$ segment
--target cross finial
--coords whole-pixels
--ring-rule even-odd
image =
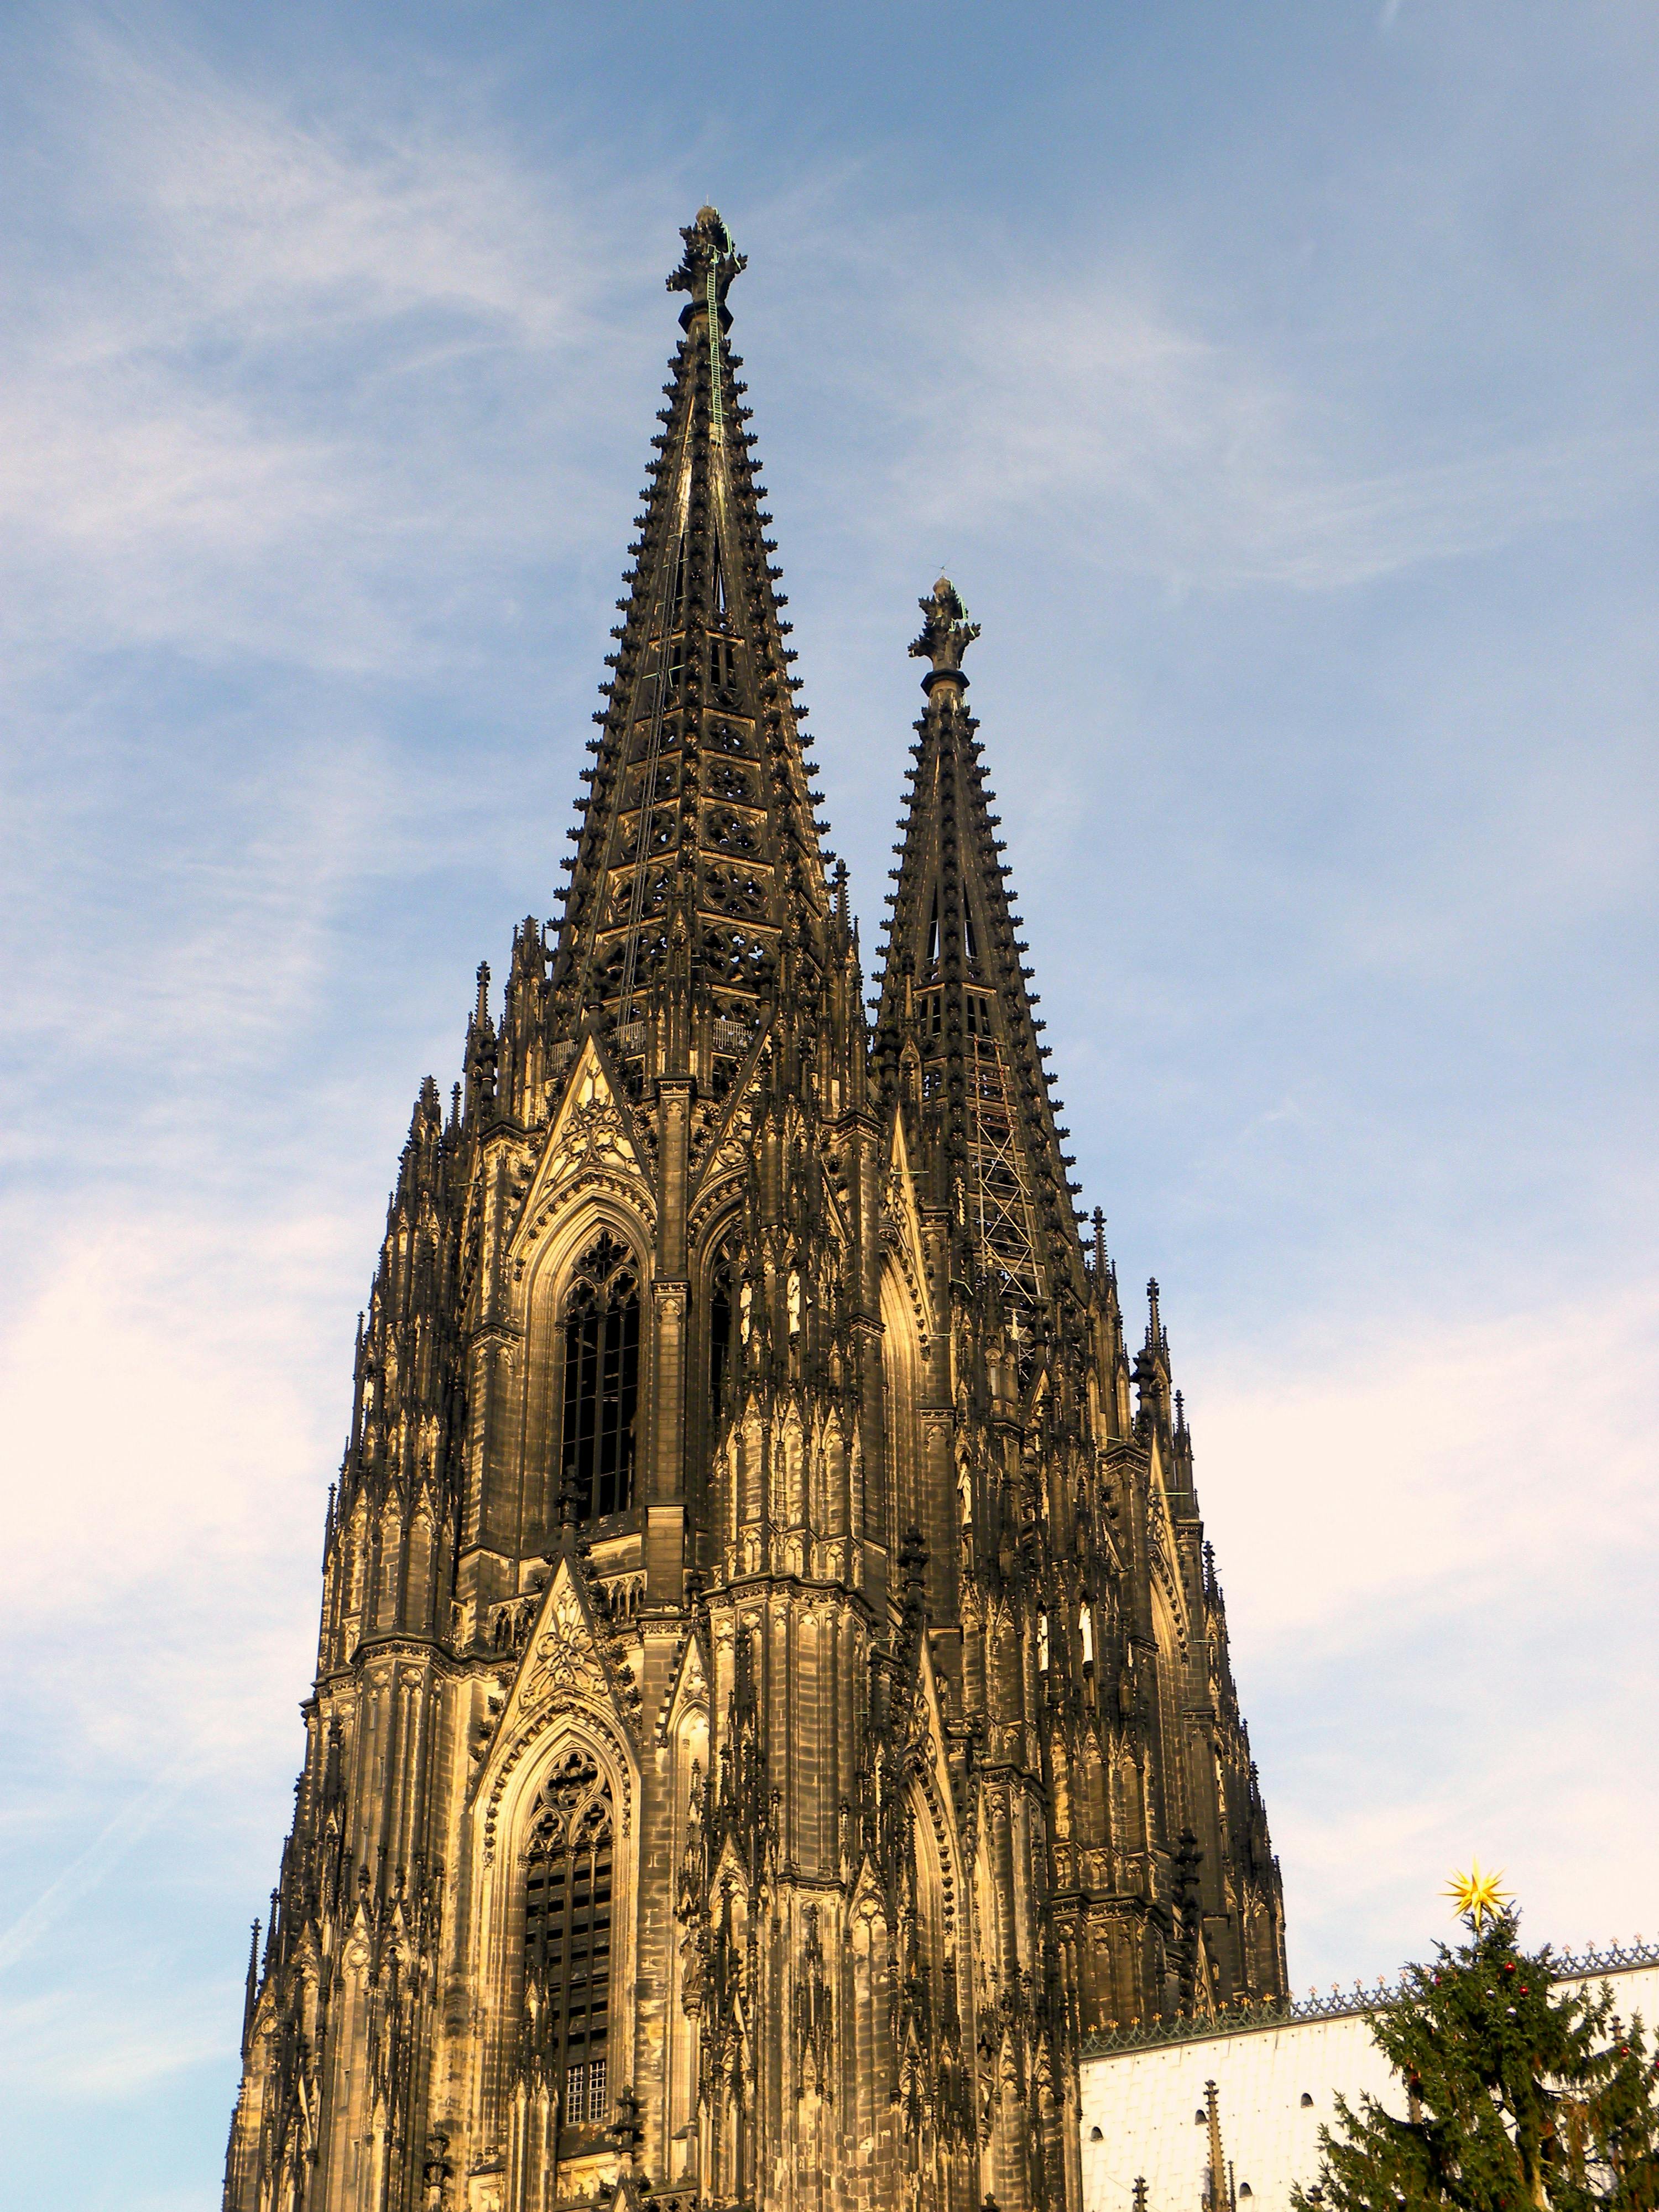
[[[930,595],[918,601],[924,618],[921,632],[908,647],[911,656],[930,660],[931,672],[922,679],[924,689],[931,691],[933,683],[945,677],[964,685],[967,680],[960,666],[966,647],[981,635],[980,626],[969,619],[965,605],[948,577],[941,574]]]
[[[691,317],[708,304],[722,312],[729,284],[746,265],[746,257],[736,252],[731,232],[714,205],[706,204],[699,210],[692,223],[681,229],[684,249],[680,264],[666,280],[667,289],[690,294],[690,302],[682,314],[682,322],[689,327]]]

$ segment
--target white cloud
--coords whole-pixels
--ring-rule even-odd
[[[1534,1938],[1576,1943],[1651,1925],[1651,1838],[1659,1798],[1652,1763],[1632,1757],[1659,1689],[1649,1626],[1650,1563],[1659,1540],[1659,1290],[1642,1282],[1559,1310],[1464,1322],[1417,1311],[1346,1358],[1334,1350],[1334,1322],[1316,1343],[1275,1350],[1269,1372],[1214,1364],[1194,1388],[1199,1484],[1226,1589],[1243,1700],[1253,1720],[1275,1839],[1285,1858],[1294,1962],[1299,1973],[1375,1973],[1447,1932],[1437,1901],[1447,1869],[1472,1852],[1509,1868]]]
[[[338,1220],[305,1212],[272,1221],[216,1217],[209,1206],[138,1209],[130,1201],[58,1234],[57,1258],[0,1345],[0,1390],[8,1406],[9,1526],[20,1573],[13,1626],[99,1609],[159,1578],[209,1600],[207,1565],[225,1574],[292,1553],[294,1518],[319,1495],[319,1477],[338,1449],[325,1407],[315,1402],[313,1364],[322,1332],[311,1303],[337,1276],[342,1242]],[[67,1582],[57,1568],[71,1529],[96,1531]],[[349,1348],[333,1347],[337,1369],[349,1367]]]
[[[1495,1586],[1547,1571],[1559,1583],[1594,1581],[1627,1547],[1659,1536],[1659,1486],[1654,1480],[1659,1421],[1659,1289],[1642,1284],[1564,1310],[1443,1323],[1421,1310],[1346,1360],[1334,1354],[1328,1332],[1301,1364],[1291,1346],[1274,1355],[1271,1374],[1212,1374],[1201,1391],[1198,1446],[1223,1488],[1226,1575],[1255,1648],[1372,1634],[1380,1611],[1406,1624],[1423,1609],[1479,1601]]]

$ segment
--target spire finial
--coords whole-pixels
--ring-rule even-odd
[[[695,314],[707,305],[715,307],[725,321],[725,299],[731,283],[746,265],[746,257],[736,252],[731,232],[715,208],[707,204],[698,210],[693,222],[681,229],[684,249],[680,264],[665,280],[668,290],[687,292],[691,297],[680,319],[688,330]]]
[[[260,1922],[257,1917],[252,1924],[250,1946],[246,1981],[242,2046],[246,2057],[251,2027],[254,2015],[258,1990]]]
[[[960,667],[965,647],[981,635],[979,625],[969,619],[967,608],[947,576],[940,575],[930,596],[918,601],[924,617],[921,632],[908,647],[911,656],[930,660],[930,672],[922,679],[924,690],[931,691],[935,682],[946,678],[963,687],[968,680]]]

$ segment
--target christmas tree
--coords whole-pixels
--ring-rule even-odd
[[[1321,2130],[1322,2172],[1315,2190],[1292,2191],[1294,2212],[1417,2212],[1417,2207],[1459,2207],[1466,2212],[1655,2212],[1659,2206],[1659,2063],[1648,2059],[1639,2017],[1621,2021],[1611,1988],[1556,1987],[1550,1948],[1529,1954],[1518,1948],[1518,1911],[1477,1868],[1453,1886],[1470,1939],[1455,1950],[1438,1945],[1435,1964],[1406,1968],[1397,1994],[1372,2015],[1372,2033],[1404,2087],[1407,2117],[1398,2117],[1367,2094],[1357,2111],[1339,2096],[1337,2130]]]

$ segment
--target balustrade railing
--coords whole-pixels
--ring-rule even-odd
[[[1370,1988],[1356,1981],[1349,1990],[1334,1984],[1328,1995],[1311,1989],[1303,1998],[1248,2000],[1210,2013],[1197,2013],[1111,2027],[1085,2039],[1081,2054],[1085,2058],[1291,2025],[1304,2021],[1369,2014],[1398,1993],[1398,1984],[1381,1982]],[[1659,1942],[1644,1942],[1639,1936],[1632,1943],[1589,1947],[1578,1953],[1554,1953],[1552,1960],[1553,1982],[1567,1983],[1659,1964]]]

